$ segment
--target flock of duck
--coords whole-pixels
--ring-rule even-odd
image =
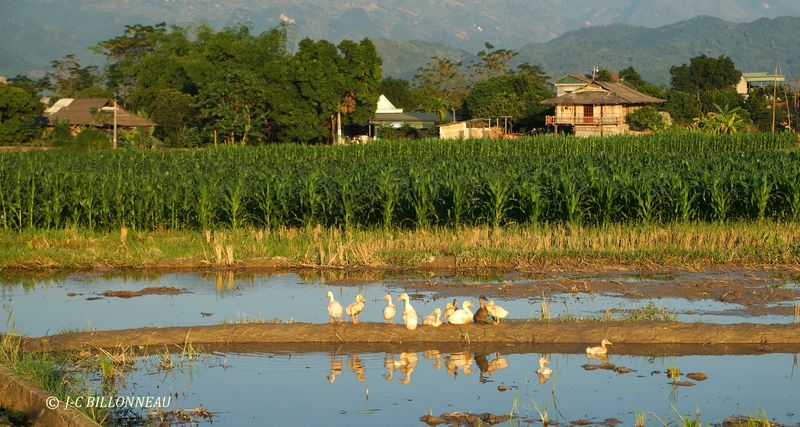
[[[452,303],[447,303],[444,312],[444,322],[442,318],[442,310],[436,307],[430,315],[423,317],[422,324],[425,326],[440,327],[445,321],[450,324],[461,325],[469,323],[484,324],[498,323],[510,313],[481,294],[479,301],[479,309],[473,313],[471,309],[474,305],[468,300],[463,302],[460,309],[455,298]],[[327,297],[329,301],[327,306],[330,322],[342,321],[345,313],[354,324],[358,323],[358,318],[365,308],[365,299],[363,295],[356,295],[354,302],[343,308],[342,304],[336,301],[332,292],[328,290]],[[419,318],[406,293],[402,293],[397,300],[404,303],[402,321],[408,330],[415,330],[419,324]],[[384,320],[388,323],[392,323],[397,313],[397,309],[390,294],[385,294],[382,298],[388,302],[383,311]]]
[[[474,305],[468,300],[464,301],[461,309],[457,308],[457,300],[446,304],[444,317],[448,323],[458,325],[470,323],[483,324],[499,323],[501,319],[506,318],[509,312],[481,294],[479,298],[479,308],[474,314],[470,308]],[[330,322],[343,321],[343,314],[349,315],[353,324],[358,323],[358,317],[365,308],[365,299],[363,295],[356,295],[355,300],[345,308],[336,300],[332,292],[328,290],[327,295],[329,302],[327,308]],[[415,330],[419,322],[419,318],[406,293],[402,293],[397,300],[404,302],[403,321],[406,328],[410,330]],[[382,298],[388,302],[383,311],[384,320],[388,323],[392,323],[397,313],[397,309],[390,294],[385,294]],[[614,343],[604,338],[599,346],[586,348],[586,355],[592,357],[605,357],[608,353],[607,346]],[[430,315],[424,317],[422,323],[425,326],[439,327],[444,323],[441,319],[442,310],[436,307]],[[539,360],[539,367],[536,371],[542,381],[546,381],[552,373],[552,369],[546,366],[550,362],[542,356]]]

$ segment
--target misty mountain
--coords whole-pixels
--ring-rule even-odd
[[[121,34],[126,24],[152,24],[164,21],[170,24],[189,25],[206,22],[217,28],[239,24],[248,24],[258,33],[283,21],[292,23],[290,37],[294,42],[304,37],[332,40],[369,38],[400,41],[421,40],[441,46],[452,46],[455,56],[461,52],[478,52],[487,41],[503,48],[517,48],[526,44],[551,41],[571,30],[618,24],[646,27],[659,27],[704,14],[735,22],[751,21],[761,17],[800,16],[800,2],[796,0],[497,0],[489,2],[474,0],[447,0],[436,2],[425,0],[332,0],[325,2],[314,0],[130,0],[121,1],[90,0],[0,0],[0,74],[8,76],[46,70],[52,60],[74,52],[86,65],[98,61],[87,49],[95,43]],[[399,69],[408,64],[400,62],[397,68],[389,67],[390,74],[407,75],[408,71]],[[403,49],[413,51],[413,43]]]

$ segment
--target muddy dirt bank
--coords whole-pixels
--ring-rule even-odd
[[[100,427],[97,423],[90,420],[83,414],[71,407],[64,408],[63,405],[55,409],[48,409],[48,398],[52,399],[50,393],[15,374],[5,366],[0,365],[0,406],[24,412],[33,423],[33,426],[52,427]]]
[[[25,348],[30,351],[48,351],[80,349],[88,346],[101,348],[182,346],[187,342],[196,348],[202,345],[261,344],[287,345],[308,344],[342,345],[359,344],[372,344],[391,349],[420,344],[440,346],[444,344],[473,345],[496,344],[533,345],[558,345],[577,353],[588,344],[595,345],[604,337],[615,343],[612,352],[620,354],[623,350],[640,353],[656,345],[676,349],[682,346],[731,346],[756,352],[800,352],[800,324],[761,325],[755,324],[721,324],[650,322],[568,322],[511,321],[495,325],[446,325],[436,328],[420,326],[416,331],[409,331],[402,326],[371,323],[310,324],[306,323],[264,324],[240,324],[188,327],[146,328],[66,334],[26,339]]]

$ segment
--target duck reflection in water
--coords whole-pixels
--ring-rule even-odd
[[[344,363],[341,356],[333,354],[330,355],[329,368],[329,374],[327,378],[330,384],[334,383],[337,376],[342,374],[343,370]]]
[[[383,376],[384,380],[391,381],[393,378],[393,374],[396,369],[395,364],[394,354],[390,353],[386,353],[384,357],[384,367],[386,368],[386,372]]]
[[[475,359],[467,352],[456,352],[449,355],[445,359],[445,365],[449,375],[450,374],[457,377],[458,369],[461,369],[464,375],[471,375],[472,371],[472,367],[471,366]]]
[[[552,369],[544,365],[546,365],[550,363],[548,359],[543,355],[539,360],[539,367],[536,371],[539,379],[540,384],[545,384],[552,374]]]
[[[365,368],[364,364],[360,359],[358,353],[353,352],[348,361],[349,369],[355,374],[358,381],[363,383],[365,380]]]
[[[395,368],[399,370],[404,376],[400,380],[401,383],[406,384],[410,383],[411,379],[411,375],[418,364],[419,358],[418,354],[415,352],[402,352],[399,359],[394,362]]]
[[[434,369],[440,369],[442,365],[442,355],[440,351],[436,350],[428,350],[423,353],[423,357],[428,360],[434,360],[432,365]]]
[[[496,371],[504,369],[509,366],[508,359],[500,356],[499,352],[495,352],[493,360],[489,361],[485,354],[476,354],[474,359],[480,370],[480,376],[479,380],[482,382],[488,382],[489,380],[485,375],[493,376]]]

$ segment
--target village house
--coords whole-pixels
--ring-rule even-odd
[[[406,112],[401,108],[396,108],[386,96],[380,95],[375,113],[373,117],[369,122],[368,137],[371,139],[377,138],[380,127],[388,127],[396,129],[405,127],[420,130],[425,130],[432,129],[435,125],[437,115],[432,113],[426,113]]]
[[[599,136],[623,134],[629,133],[630,129],[627,123],[627,115],[644,106],[664,103],[665,100],[647,95],[637,91],[621,83],[591,80],[575,88],[566,88],[570,91],[564,90],[561,95],[542,101],[542,104],[555,106],[555,115],[546,117],[546,125],[553,126],[554,131],[557,135],[559,130],[570,131],[576,136]]]
[[[58,122],[67,122],[76,134],[81,128],[87,126],[109,129],[114,126],[114,101],[109,98],[61,98],[45,111],[45,117],[49,126],[53,126]],[[151,128],[157,125],[152,121],[117,106],[116,123],[119,130],[128,130],[141,127]]]
[[[748,73],[743,73],[736,87],[737,93],[747,96],[753,88],[778,86],[785,83],[785,76],[776,74],[771,74],[767,72],[752,72]]]

